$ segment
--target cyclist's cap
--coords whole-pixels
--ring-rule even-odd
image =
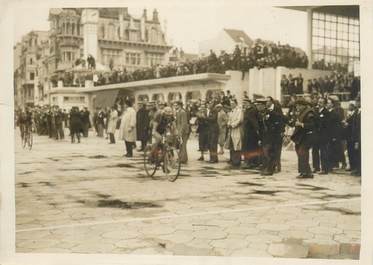
[[[167,113],[172,113],[173,112],[171,107],[168,107],[168,106],[164,108],[164,112]]]

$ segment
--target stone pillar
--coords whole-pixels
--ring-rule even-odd
[[[307,49],[308,65],[308,69],[312,69],[313,60],[312,55],[312,27],[313,29],[312,22],[312,14],[313,12],[311,8],[310,7],[307,11]]]
[[[39,102],[40,101],[39,96],[39,89],[38,85],[39,81],[38,77],[35,77],[34,84],[34,103],[36,106]]]
[[[183,97],[181,99],[183,103],[184,106],[186,106],[187,102],[187,92],[189,91],[181,91],[183,92],[179,92],[181,93],[181,97]]]
[[[207,91],[205,87],[200,91],[201,99],[202,100],[206,100]]]
[[[122,39],[124,38],[123,34],[124,30],[123,12],[123,11],[119,13],[119,38]]]
[[[83,36],[84,50],[84,56],[85,60],[88,56],[88,55],[92,55],[95,59],[97,65],[98,59],[97,57],[98,53],[98,42],[97,29],[99,16],[98,11],[97,9],[84,9],[82,13]]]

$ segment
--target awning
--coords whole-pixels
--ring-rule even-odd
[[[112,89],[114,90],[109,90],[99,91],[94,94],[96,94],[95,105],[94,107],[104,108],[107,107],[112,107],[114,104],[118,94],[119,90],[120,89]]]

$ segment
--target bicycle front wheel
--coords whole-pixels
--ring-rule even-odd
[[[155,178],[154,176],[156,172],[157,168],[157,157],[151,154],[152,150],[151,146],[148,145],[145,149],[144,152],[144,169],[148,177]]]
[[[179,152],[175,149],[168,149],[165,154],[164,157],[164,162],[163,169],[169,181],[174,182],[178,177],[180,173],[181,168],[181,164],[179,156]]]

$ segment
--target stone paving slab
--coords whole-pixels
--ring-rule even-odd
[[[188,146],[190,162],[182,168],[182,176],[175,182],[148,179],[144,173],[141,154],[136,152],[133,159],[122,158],[124,144],[108,145],[106,140],[95,137],[83,138],[81,144],[70,144],[67,140],[59,142],[35,135],[35,144],[31,151],[22,150],[18,137],[16,149],[16,248],[18,252],[65,253],[104,253],[227,256],[238,256],[314,258],[339,258],[358,259],[360,248],[360,179],[341,172],[324,176],[315,175],[315,179],[303,180],[295,179],[296,169],[296,157],[294,152],[283,151],[283,172],[270,177],[262,177],[257,172],[240,169],[230,169],[225,162],[227,155],[220,156],[221,163],[212,166],[204,162],[197,162],[198,155],[196,139],[192,139]]]

